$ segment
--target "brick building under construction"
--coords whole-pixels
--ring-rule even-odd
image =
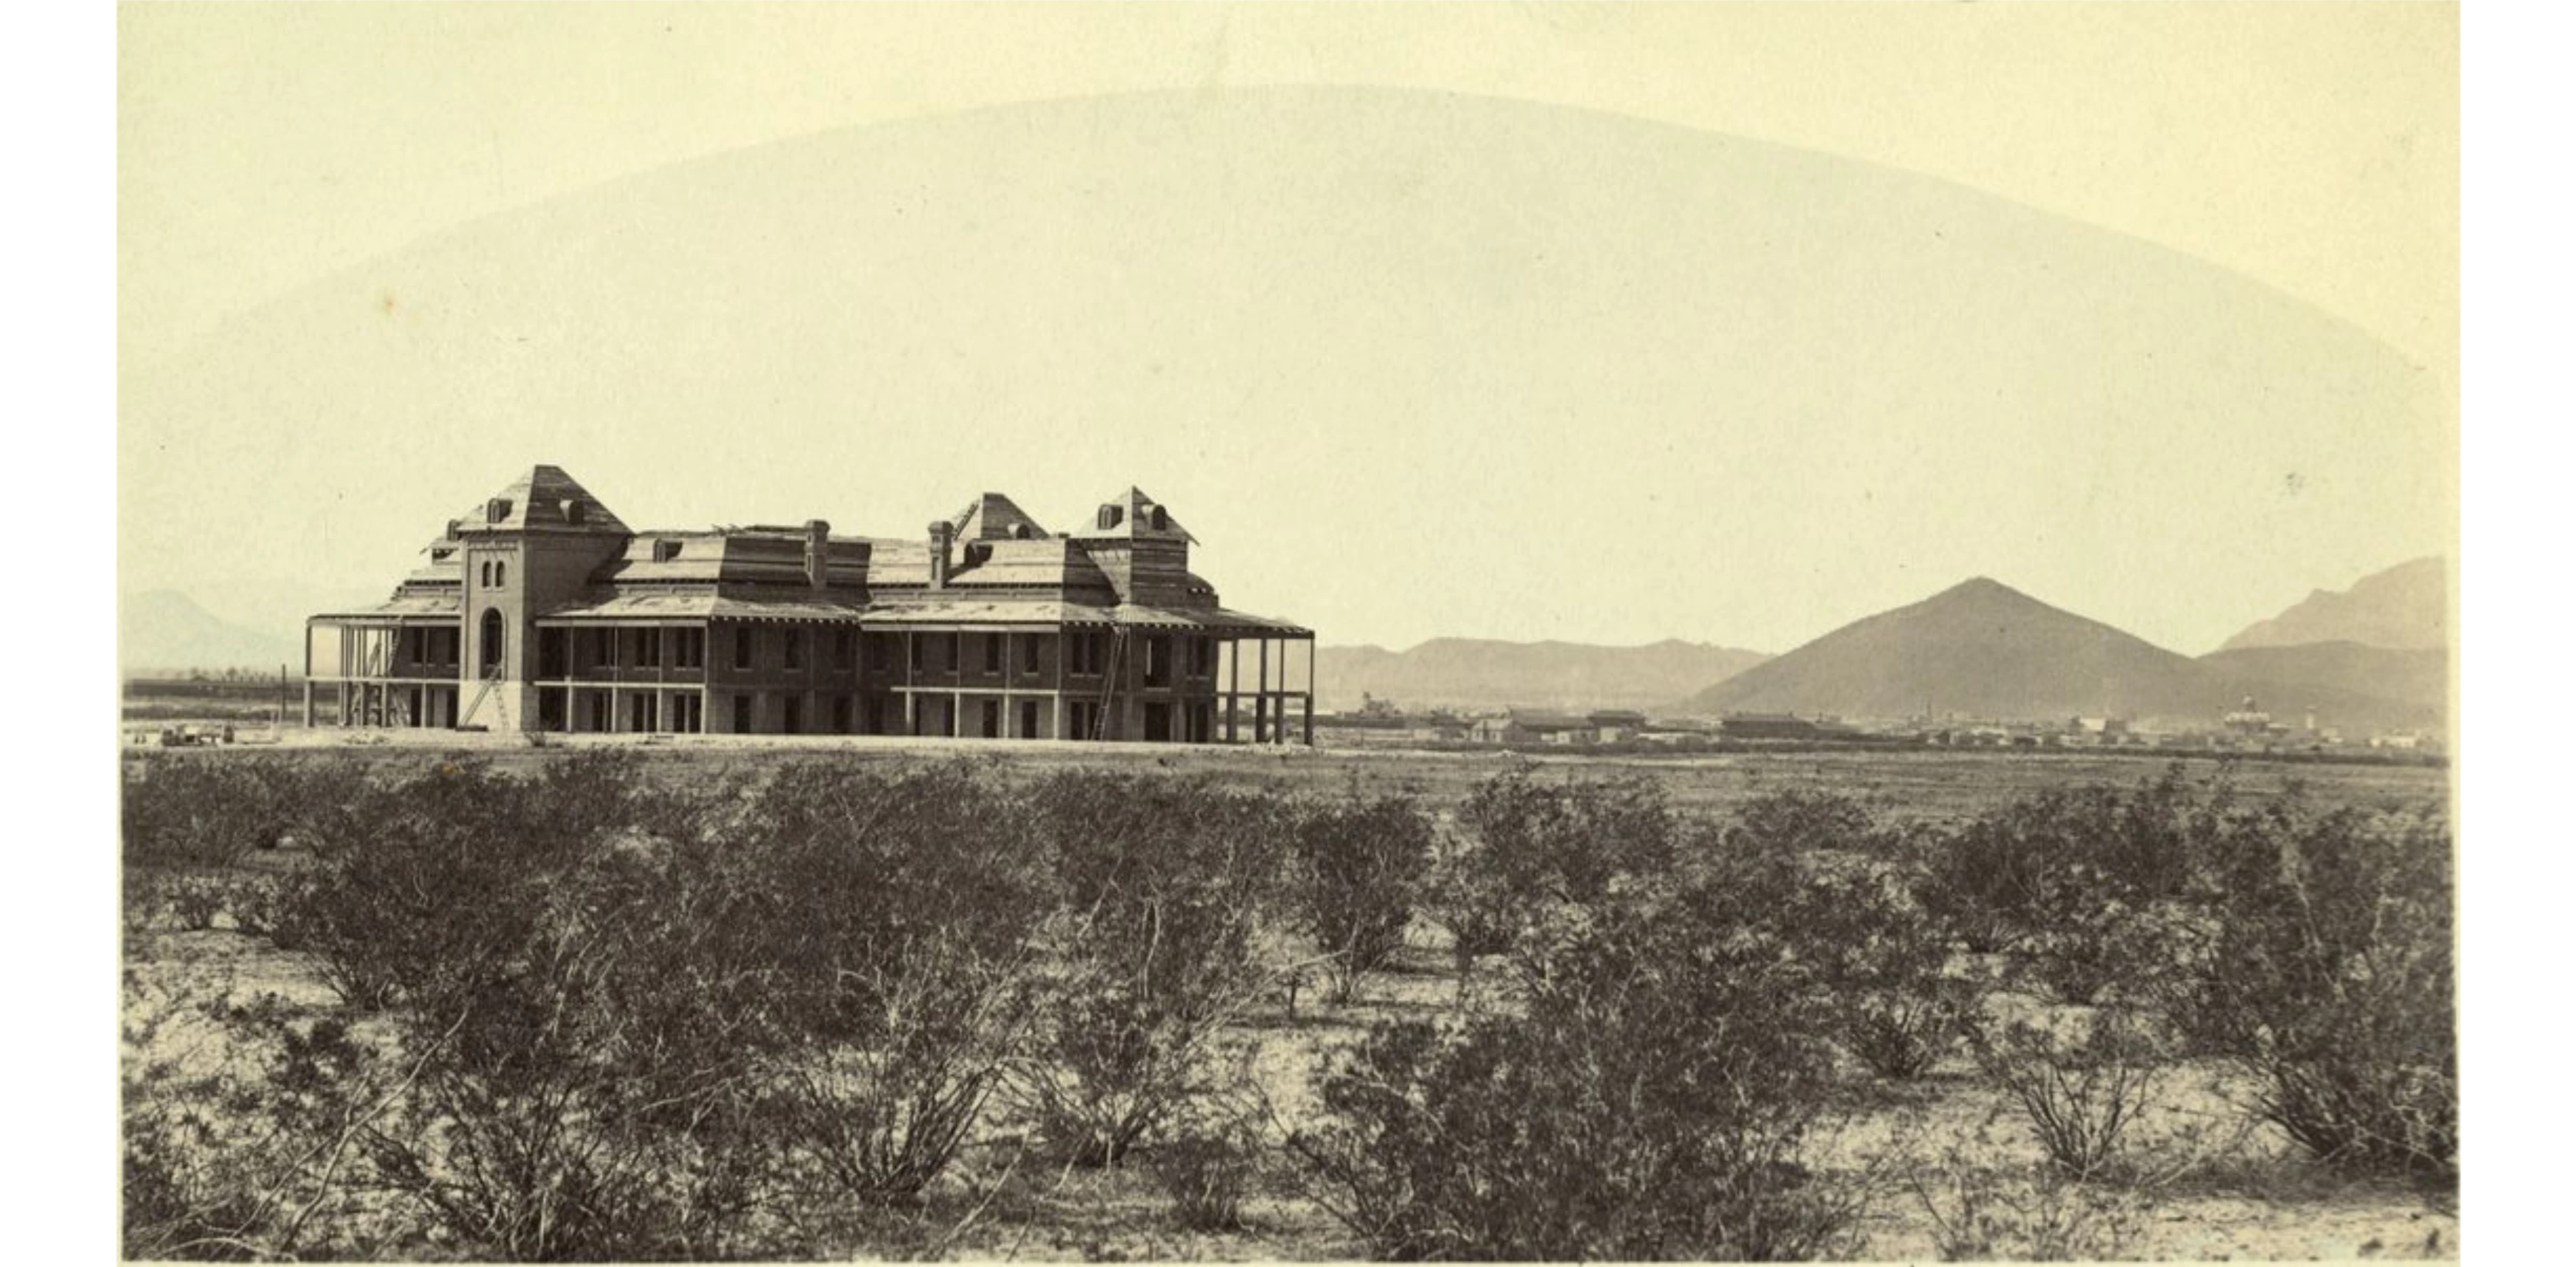
[[[307,724],[579,733],[844,734],[1192,742],[1312,742],[1313,633],[1295,624],[1223,609],[1213,588],[1188,570],[1191,537],[1162,506],[1134,488],[1102,506],[1080,532],[1048,532],[1002,495],[986,493],[915,540],[837,536],[819,519],[797,526],[635,531],[561,469],[542,465],[448,526],[388,601],[369,609],[318,614],[307,621],[305,711]]]

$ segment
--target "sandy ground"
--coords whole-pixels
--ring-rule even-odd
[[[2308,1163],[2282,1138],[2244,1126],[2243,1090],[2214,1068],[2170,1067],[2137,1134],[2144,1179],[2062,1194],[2053,1217],[2076,1224],[2084,1257],[2208,1260],[2456,1259],[2460,1237],[2454,1203],[2390,1183],[2349,1179]],[[872,1256],[928,1239],[947,1257],[1114,1260],[1306,1260],[1359,1258],[1366,1249],[1309,1197],[1284,1157],[1272,1150],[1237,1233],[1187,1231],[1146,1168],[1050,1170],[995,1129],[897,1234],[855,1229],[817,1253]],[[1868,1084],[1810,1144],[1810,1164],[1873,1190],[1861,1227],[1868,1259],[1927,1261],[1940,1257],[1937,1223],[1906,1177],[1921,1176],[1938,1203],[1949,1201],[1936,1169],[1943,1149],[1955,1145],[2009,1195],[2028,1197],[2027,1168],[2041,1156],[2016,1110],[1960,1056],[1911,1085]],[[1828,786],[1867,795],[1890,813],[1924,817],[1965,813],[2048,785],[2153,778],[2162,763],[2107,757],[1882,753],[1735,755],[1684,760],[1582,761],[1584,773],[1637,772],[1662,782],[1680,804],[1715,809],[1780,786]],[[1288,750],[1156,749],[973,742],[928,748],[997,760],[1014,773],[1077,766],[1199,771],[1226,781],[1313,789],[1406,787],[1447,802],[1504,764],[1498,757]],[[1310,988],[1292,1018],[1283,999],[1270,999],[1227,1036],[1251,1049],[1257,1077],[1283,1123],[1294,1126],[1317,1112],[1311,1083],[1319,1058],[1385,1020],[1450,1014],[1457,986],[1436,932],[1421,931],[1391,970],[1367,977],[1350,1006],[1330,1007]],[[275,993],[299,1009],[335,1004],[311,961],[226,928],[180,933],[163,923],[128,933],[129,994]],[[866,761],[921,759],[925,746],[885,740],[633,744],[674,779],[817,756]],[[2443,771],[2403,767],[2246,764],[2230,767],[2246,795],[2272,796],[2299,780],[2327,800],[2438,799],[2447,793]],[[548,755],[514,740],[459,745],[452,742],[298,746],[292,750],[400,763],[464,751],[516,766]],[[1996,1256],[2027,1257],[2049,1210],[2009,1217]],[[232,759],[236,749],[151,753],[151,760]],[[184,1026],[165,1042],[205,1042],[209,1036]],[[2217,770],[2200,761],[2185,768],[2196,779]]]

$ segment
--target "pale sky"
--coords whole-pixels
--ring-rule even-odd
[[[1132,480],[1161,495],[1209,543],[1206,571],[1233,604],[1310,620],[1328,641],[1403,644],[1440,633],[1634,643],[1671,635],[1774,651],[1980,572],[2191,654],[2300,597],[2454,540],[2459,238],[2457,10],[2440,4],[1520,6],[128,6],[120,10],[119,156],[121,491],[128,508],[202,496],[186,538],[128,531],[125,587],[389,586],[436,524],[537,460],[564,463],[634,523],[828,516],[850,531],[906,532],[990,486],[1060,523]],[[1394,87],[1569,106],[1701,130],[1708,142],[1639,140],[1642,168],[1599,170],[1599,180],[1664,179],[1659,148],[1840,200],[1791,221],[1886,227],[1848,193],[1881,186],[1798,153],[1888,168],[1888,207],[1974,216],[1976,206],[1896,179],[1915,173],[2194,258],[2262,283],[2243,292],[1995,211],[2108,279],[2155,278],[2136,355],[2105,371],[2050,362],[1996,381],[2063,379],[1986,427],[1940,357],[1992,357],[1992,345],[1934,341],[1821,367],[1817,343],[1729,349],[1800,370],[1663,379],[1649,355],[1704,356],[1706,345],[1544,343],[1567,357],[1486,398],[1386,364],[1331,384],[1360,354],[1349,331],[1156,329],[1200,366],[1024,352],[890,387],[834,417],[778,384],[814,376],[811,363],[760,363],[668,305],[636,342],[720,348],[737,360],[703,382],[603,390],[599,355],[541,294],[499,294],[541,264],[468,285],[513,249],[554,257],[587,226],[612,237],[625,207],[646,219],[703,197],[684,161],[890,120],[884,153],[918,159],[952,111],[1104,93],[1167,89],[1222,103],[1274,84]],[[878,260],[845,243],[816,254],[918,288],[953,262],[992,302],[879,290],[895,310],[1091,348],[1064,294],[1128,277],[1090,238],[1088,261],[1022,296],[995,295],[990,260]],[[864,469],[876,451],[921,461],[922,441],[845,446],[813,428],[897,423],[1082,439],[1092,451],[1036,465],[1004,444],[903,477]],[[337,289],[391,297],[395,279],[446,304],[343,380],[297,354],[343,355],[311,323]],[[1950,278],[1976,278],[1981,321],[2052,282],[2037,275],[2000,288],[2016,248],[1997,236],[1990,256],[1883,296],[1910,318],[1866,333],[1879,343],[1943,321]],[[421,420],[364,390],[415,374],[486,428],[518,428],[525,450],[411,451]],[[1458,282],[1452,308],[1367,308],[1365,334],[1440,359],[1441,338],[1497,301],[1492,271]],[[716,431],[750,429],[768,444],[702,453],[591,415],[678,391]],[[2203,286],[2263,357],[2192,344],[2196,396],[2139,368],[2182,338]],[[1420,543],[1375,557],[1366,516],[1398,538],[1474,526],[1503,540],[1514,569],[1477,578],[1473,553]],[[1684,489],[1742,511],[1673,509],[1636,543],[1572,527]],[[505,321],[552,339],[552,365],[502,370],[459,332]],[[1737,313],[1752,326],[1836,341],[1877,297],[1856,291],[1811,314]],[[1272,279],[1224,253],[1222,233],[1177,254],[1177,280],[1259,290]],[[1278,310],[1328,320],[1335,288],[1366,290],[1358,273],[1313,279]],[[797,251],[745,239],[742,266],[792,291]],[[1545,172],[1477,172],[1444,187],[1545,193]],[[636,298],[635,261],[602,257],[600,303]],[[1676,429],[1670,392],[1707,391],[1705,432]],[[1499,135],[1595,133],[1504,110]],[[1539,401],[1596,444],[1539,442]],[[779,469],[790,445],[848,468],[836,498],[831,471]],[[1360,558],[1425,572],[1398,585],[1355,581]],[[2098,378],[2101,436],[2043,422],[2077,415]],[[297,518],[262,517],[259,503],[316,496],[335,500]],[[1273,504],[1232,492],[1274,474],[1300,491]],[[779,152],[778,163],[870,152],[871,141]],[[1377,273],[1444,285],[1414,251]],[[1554,241],[1536,229],[1469,218],[1501,241]],[[1157,428],[1191,433],[1190,463],[1154,449]],[[1603,249],[1602,267],[1648,269],[1642,249]],[[927,251],[971,250],[954,231],[905,242]],[[1726,136],[1793,148],[1747,161]],[[2094,291],[2070,319],[2118,322]],[[1719,417],[1752,401],[1789,425]],[[269,528],[254,556],[211,545]],[[1477,369],[1481,385],[1512,379],[1500,353]],[[1315,221],[1267,230],[1311,249]],[[1056,381],[992,387],[1001,368]],[[202,416],[185,407],[195,377],[210,383]],[[1063,172],[1022,154],[1013,174]],[[1704,318],[1705,296],[1663,296]],[[1021,240],[1029,268],[1057,258]]]

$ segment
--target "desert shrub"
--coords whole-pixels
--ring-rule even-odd
[[[1689,891],[1668,902],[1621,904],[1547,952],[1553,960],[1518,1011],[1478,1016],[1453,1033],[1420,1021],[1380,1026],[1353,1052],[1327,1056],[1320,1080],[1326,1123],[1288,1138],[1321,1203],[1384,1257],[1433,1259],[1638,1258],[1790,1259],[1846,1252],[1855,1204],[1798,1163],[1796,1148],[1820,1112],[1830,1077],[1830,1051],[1819,1040],[1812,978],[1724,892]]]
[[[2079,1182],[2101,1175],[2121,1159],[2126,1135],[2154,1092],[2161,1053],[2139,1016],[2114,1009],[2098,1009],[2073,1026],[2016,1021],[1983,1036],[1977,1047],[1981,1066],[2021,1108],[2034,1135],[2052,1163]]]
[[[1893,834],[1856,800],[1831,793],[1793,790],[1765,795],[1746,803],[1712,842],[1688,850],[1697,883],[1738,893],[1755,919],[1803,962],[1812,976],[1829,1031],[1846,1050],[1882,1077],[1908,1080],[1926,1072],[1977,1025],[1988,986],[1981,977],[1953,973],[1951,928],[1933,916],[1916,894],[1917,873]]]
[[[1221,1031],[1271,992],[1275,968],[1261,954],[1263,927],[1277,923],[1269,902],[1283,871],[1291,825],[1275,797],[1224,791],[1201,779],[1080,773],[1045,779],[1030,788],[1031,823],[1056,867],[1062,910],[1048,940],[1053,966],[1036,1056],[1015,1079],[1019,1100],[1057,1151],[1082,1164],[1114,1165],[1177,1110],[1228,1085],[1217,1043]]]
[[[2125,1190],[2081,1183],[2053,1164],[1998,1170],[1980,1165],[1952,1145],[1937,1168],[1915,1167],[1904,1176],[1907,1187],[1933,1224],[1935,1245],[1941,1261],[2087,1262],[2118,1259],[2138,1231],[2143,1215],[2141,1198]]]
[[[356,838],[328,847],[281,921],[351,1003],[379,1012],[391,1035],[388,1057],[409,1071],[405,1093],[361,1134],[370,1185],[407,1201],[436,1252],[500,1258],[654,1257],[720,1250],[752,1205],[758,1169],[749,1093],[766,1059],[797,1035],[797,1015],[786,1011],[777,901],[706,828],[717,805],[647,785],[632,757],[598,756],[560,760],[531,779],[506,778],[479,764],[442,764],[388,786]]]
[[[566,868],[597,828],[592,824],[552,816],[523,781],[496,774],[485,762],[444,764],[400,779],[384,791],[369,822],[330,850],[281,918],[281,935],[318,955],[325,978],[349,1005],[366,1010],[394,1004],[398,985],[470,997],[481,974],[499,969],[502,956],[524,943],[538,917],[537,906],[519,891]]]
[[[2182,1029],[2253,1076],[2257,1111],[2321,1159],[2360,1170],[2448,1177],[2456,1172],[2458,1101],[2450,832],[2437,811],[2377,815],[2353,809],[2321,813],[2294,800],[2230,818],[2209,879],[2215,926],[2195,977],[2175,1005]]]
[[[2216,814],[2227,802],[2225,790],[2206,798],[2195,795],[2175,768],[2134,788],[2099,786],[2046,792],[1990,811],[1928,842],[1917,897],[1969,951],[2009,953],[2017,975],[2065,1004],[2149,1003],[2174,980],[2185,961],[2184,945],[2196,925],[2186,908]]]
[[[760,1120],[796,1175],[866,1204],[909,1198],[945,1172],[963,1147],[1011,1065],[1029,1050],[1040,987],[1035,942],[1054,906],[1048,869],[1034,852],[1022,808],[977,766],[949,765],[883,775],[823,762],[782,769],[765,789],[735,850],[768,897],[777,1004],[798,1017],[788,1058],[775,1062],[761,1093]]]
[[[1420,901],[1424,915],[1448,934],[1457,987],[1456,999],[1463,1008],[1475,964],[1481,959],[1511,950],[1522,923],[1522,903],[1499,873],[1483,865],[1480,851],[1470,837],[1455,829],[1435,831],[1432,864],[1426,875]]]
[[[1524,975],[1544,965],[1543,946],[1586,918],[1585,912],[1631,889],[1672,877],[1682,826],[1659,783],[1645,778],[1547,781],[1525,762],[1482,781],[1457,811],[1452,830],[1439,836],[1423,902],[1425,913],[1450,934],[1462,1005],[1474,962],[1482,956],[1522,950],[1517,966]]]
[[[1937,916],[1968,951],[1986,956],[2014,949],[2042,922],[2038,915],[2049,858],[2043,845],[2021,829],[2024,824],[2010,817],[1991,813],[1955,827],[1927,847],[1931,865],[1918,891],[1923,905]]]
[[[1793,895],[1782,901],[1782,936],[1815,966],[1832,1032],[1845,1050],[1883,1078],[1906,1080],[1921,1076],[1979,1029],[1989,985],[1983,978],[1953,969],[1949,932],[1915,901],[1900,872],[1869,860],[1811,865]]]
[[[1736,806],[1722,840],[1731,849],[1793,856],[1816,851],[1874,851],[1887,834],[1874,813],[1860,799],[1833,791],[1790,788],[1763,793]]]
[[[287,806],[300,777],[291,759],[264,755],[237,759],[163,759],[127,763],[120,806],[125,862],[130,867],[227,866],[255,849],[273,845],[286,830]]]
[[[1146,1151],[1146,1163],[1156,1181],[1173,1204],[1174,1215],[1184,1227],[1194,1231],[1223,1232],[1243,1229],[1242,1204],[1258,1177],[1263,1148],[1262,1113],[1247,1097],[1216,1097],[1195,1107]]]
[[[1602,902],[1620,879],[1664,874],[1672,867],[1678,823],[1661,784],[1639,775],[1599,780],[1543,781],[1525,764],[1486,779],[1474,789],[1458,811],[1458,824],[1477,842],[1479,865],[1492,871],[1512,893],[1527,902],[1548,900],[1581,905]]]
[[[1333,1003],[1348,1003],[1361,975],[1383,966],[1401,946],[1431,861],[1432,825],[1410,796],[1363,798],[1355,787],[1342,799],[1303,807],[1295,823],[1295,918],[1325,956],[1323,965]]]

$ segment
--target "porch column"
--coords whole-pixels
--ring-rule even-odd
[[[1305,691],[1302,703],[1303,744],[1311,748],[1314,743],[1314,701],[1316,689],[1315,674],[1315,642],[1311,637],[1307,640],[1309,649],[1307,666],[1308,675],[1305,681]]]
[[[903,694],[903,711],[904,733],[910,735],[919,735],[917,694],[912,689],[915,685],[915,632],[907,629],[903,634],[904,680],[906,689]]]

